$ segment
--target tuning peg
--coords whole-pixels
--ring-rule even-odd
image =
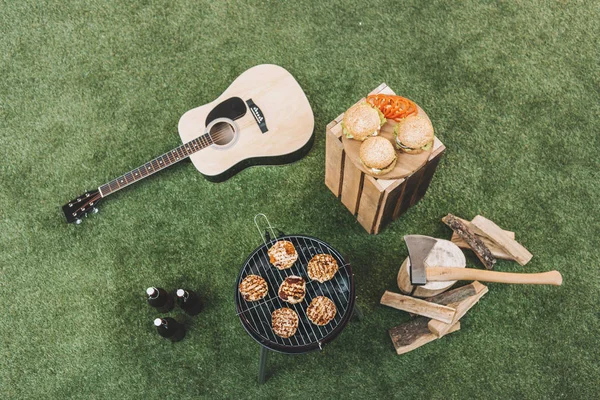
[[[81,224],[82,220],[80,219],[75,219],[74,223],[77,225]]]
[[[99,209],[97,207],[93,207],[91,211],[94,215],[95,214],[99,212]]]

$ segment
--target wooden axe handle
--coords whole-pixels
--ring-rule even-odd
[[[557,271],[552,271],[541,273],[509,273],[485,270],[462,268],[434,267],[427,267],[426,270],[427,281],[442,281],[465,280],[476,280],[480,281],[517,284],[547,284],[560,286],[562,283],[562,275]]]

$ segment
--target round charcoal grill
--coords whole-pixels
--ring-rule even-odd
[[[270,350],[286,353],[303,353],[319,349],[332,340],[341,332],[353,314],[355,297],[353,276],[351,267],[337,250],[321,240],[312,237],[300,235],[285,235],[272,239],[268,239],[248,257],[237,279],[235,301],[238,315],[245,330],[260,344]],[[315,254],[329,254],[336,259],[339,269],[334,278],[323,283],[310,280],[307,273],[307,264]],[[285,339],[278,336],[272,330],[271,313],[276,310],[285,307],[292,308],[299,317],[298,329],[292,337]],[[334,302],[337,309],[335,318],[325,326],[314,325],[307,317],[306,310],[316,296],[326,296]],[[268,249],[279,240],[287,240],[293,244],[299,256],[293,267],[283,270],[276,269],[269,261]],[[290,304],[283,301],[278,297],[278,288],[285,278],[291,275],[300,276],[306,280],[306,295],[303,301],[297,304]],[[263,277],[270,287],[267,296],[256,302],[246,302],[238,290],[240,282],[247,276],[252,274]],[[261,356],[261,369],[265,368]]]

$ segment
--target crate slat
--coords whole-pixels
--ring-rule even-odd
[[[359,223],[370,233],[373,233],[377,219],[384,191],[375,178],[365,175],[363,184],[362,193],[359,205],[357,218]]]
[[[342,186],[341,193],[341,201],[354,216],[358,210],[364,177],[365,174],[355,166],[346,154],[344,156],[344,165]]]
[[[383,204],[381,208],[375,225],[374,232],[376,235],[387,223],[392,222],[397,203],[398,204],[402,197],[405,186],[405,178],[395,180],[394,184],[389,186],[385,189],[382,201]]]
[[[408,208],[412,205],[413,196],[414,192],[417,187],[422,175],[424,171],[424,168],[422,168],[406,178],[404,193],[402,200],[398,204],[398,206],[394,213],[393,219],[396,219],[409,209]]]
[[[342,178],[344,167],[343,163],[344,159],[344,149],[342,143],[329,128],[326,131],[326,155],[325,183],[327,186],[333,193],[336,197],[340,196],[342,184]]]
[[[422,177],[418,187],[415,193],[415,198],[412,203],[415,204],[423,198],[432,180],[440,160],[445,150],[445,146],[441,145],[440,147],[433,152],[424,168],[425,170]]]
[[[392,91],[391,90],[386,83],[381,83],[378,87],[369,92],[369,95],[373,94],[377,94],[381,93],[386,90]]]

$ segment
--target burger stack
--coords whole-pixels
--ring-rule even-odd
[[[398,156],[396,150],[409,154],[418,154],[428,150],[433,146],[434,134],[433,126],[427,117],[419,114],[416,106],[408,113],[401,114],[397,113],[389,115],[395,118],[387,119],[383,111],[388,111],[390,106],[380,102],[380,108],[366,101],[353,106],[345,112],[342,124],[342,132],[347,138],[362,142],[359,153],[360,160],[364,167],[371,175],[380,176],[387,174],[395,168]],[[379,135],[382,127],[388,121],[395,123],[394,132],[395,141],[393,142]],[[415,105],[407,99],[401,98],[405,100]]]

